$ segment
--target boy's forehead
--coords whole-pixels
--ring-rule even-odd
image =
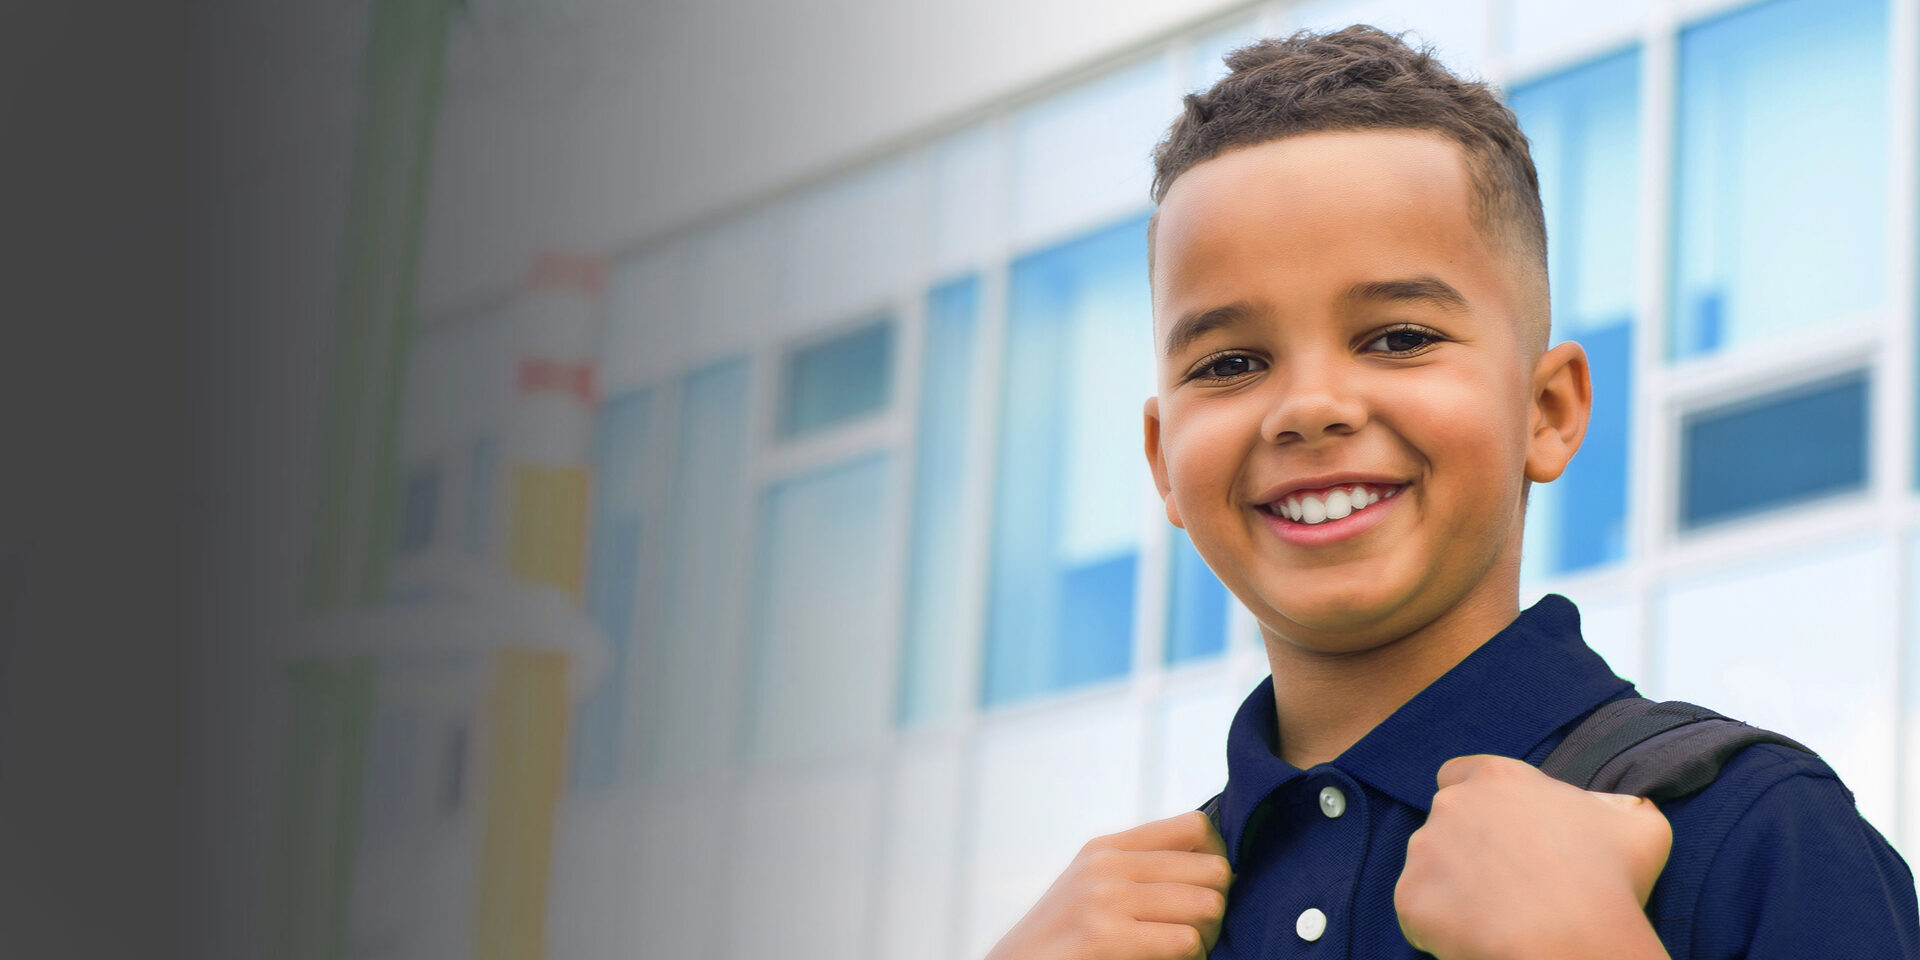
[[[1256,276],[1335,264],[1350,270],[1378,269],[1383,280],[1406,260],[1424,260],[1451,269],[1487,268],[1516,281],[1508,255],[1489,240],[1474,217],[1472,180],[1464,149],[1444,134],[1419,129],[1317,131],[1234,149],[1193,166],[1172,183],[1153,220],[1149,262],[1156,346],[1162,342],[1171,308],[1183,310],[1192,303],[1168,303],[1231,295],[1232,288]]]
[[[1464,151],[1443,135],[1418,129],[1323,131],[1292,136],[1233,149],[1193,166],[1172,183],[1156,214],[1158,239],[1182,239],[1197,219],[1216,220],[1222,208],[1237,208],[1279,215],[1329,204],[1363,204],[1387,192],[1440,208],[1453,207],[1463,219],[1468,217],[1472,191]]]

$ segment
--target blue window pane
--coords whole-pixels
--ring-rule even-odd
[[[1525,570],[1533,577],[1565,573],[1625,558],[1636,241],[1640,53],[1636,48],[1518,88],[1509,98],[1529,138],[1539,175],[1549,238],[1549,266],[1554,338],[1580,341],[1588,355],[1594,398],[1592,419],[1580,452],[1556,482],[1535,486],[1530,495]]]
[[[962,579],[960,564],[968,518],[963,514],[968,461],[966,455],[980,290],[978,279],[970,277],[936,288],[928,297],[920,399],[915,435],[912,551],[907,589],[903,680],[897,716],[909,726],[953,715],[961,705],[960,665],[966,662],[966,638],[961,631],[967,598],[957,591]]]
[[[624,393],[609,400],[601,409],[593,442],[593,506],[587,596],[588,613],[604,632],[609,652],[597,686],[586,694],[577,710],[570,775],[575,789],[612,785],[617,775],[620,733],[624,722],[626,683],[634,638],[640,571],[645,455],[649,441],[651,409],[647,392]]]
[[[873,455],[781,482],[767,490],[762,501],[753,606],[748,743],[753,756],[765,759],[811,758],[871,741],[890,729],[895,701],[893,646],[896,628],[888,615],[889,604],[876,601],[876,585],[887,581],[889,499],[894,465],[891,455]]]
[[[461,533],[461,546],[467,553],[480,554],[484,552],[493,510],[494,487],[498,470],[498,442],[491,438],[484,438],[473,442],[469,450],[464,511]]]
[[[1145,274],[1143,217],[1020,259],[1012,265],[1003,373],[983,697],[988,705],[1014,701],[1088,682],[1121,676],[1129,669],[1143,470],[1139,429],[1141,401],[1153,388],[1150,303]]]
[[[1675,254],[1670,355],[1677,358],[1703,354],[1881,307],[1885,302],[1887,134],[1887,10],[1884,0],[1772,0],[1688,29],[1680,39]]]
[[[1683,527],[1696,527],[1823,496],[1864,489],[1867,475],[1868,379],[1857,374],[1726,408],[1692,414],[1685,419],[1680,521]]]
[[[779,430],[783,437],[796,438],[885,410],[891,400],[894,326],[890,320],[884,320],[796,351],[785,360]]]
[[[1555,566],[1562,573],[1622,559],[1626,552],[1626,530],[1632,346],[1631,324],[1622,321],[1585,332],[1579,339],[1587,353],[1593,382],[1593,406],[1587,432],[1575,459],[1554,484],[1561,508]]]
[[[719,362],[685,373],[679,386],[671,457],[669,508],[662,519],[661,546],[642,557],[658,573],[644,579],[657,585],[655,611],[640,619],[647,626],[634,650],[636,695],[631,701],[641,770],[650,778],[724,766],[733,760],[737,737],[739,680],[743,672],[735,639],[745,632],[751,493],[748,483],[751,368],[744,357]]]
[[[439,503],[440,477],[437,465],[428,464],[409,470],[405,480],[398,548],[402,554],[425,548],[433,540]]]
[[[1170,536],[1170,574],[1165,660],[1169,665],[1222,654],[1225,648],[1227,624],[1227,591],[1198,554],[1184,530],[1175,530]]]

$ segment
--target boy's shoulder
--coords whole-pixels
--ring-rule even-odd
[[[1853,795],[1830,766],[1816,755],[1779,744],[1756,744],[1731,757],[1711,784],[1697,793],[1660,804],[1674,831],[1671,854],[1648,905],[1649,918],[1676,958],[1818,955],[1920,957],[1920,916],[1912,873],[1903,859],[1856,808]]]

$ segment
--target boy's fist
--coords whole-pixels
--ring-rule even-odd
[[[1201,960],[1217,941],[1232,876],[1222,840],[1206,816],[1197,810],[1091,840],[1023,919],[996,946],[986,960]]]
[[[1552,778],[1520,760],[1480,754],[1453,759],[1439,769],[1437,791],[1426,824],[1411,836],[1395,900],[1403,932],[1412,945],[1445,960],[1491,960],[1522,957],[1666,957],[1643,911],[1671,847],[1671,828],[1656,806],[1643,798],[1585,791]]]

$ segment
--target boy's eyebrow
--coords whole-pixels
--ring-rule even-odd
[[[1424,302],[1448,311],[1464,311],[1468,306],[1466,298],[1455,287],[1436,277],[1425,275],[1410,278],[1364,282],[1352,285],[1342,297],[1350,305],[1365,302]],[[1247,303],[1232,303],[1181,316],[1170,325],[1163,356],[1172,357],[1195,340],[1213,331],[1240,323],[1253,311]]]
[[[1200,337],[1217,329],[1234,325],[1244,320],[1248,311],[1247,304],[1233,303],[1183,315],[1170,325],[1164,355],[1171,357]]]
[[[1421,276],[1411,278],[1357,283],[1346,292],[1345,299],[1350,305],[1366,301],[1404,302],[1409,301],[1425,302],[1445,310],[1458,311],[1467,309],[1467,300],[1457,289],[1436,277]]]

